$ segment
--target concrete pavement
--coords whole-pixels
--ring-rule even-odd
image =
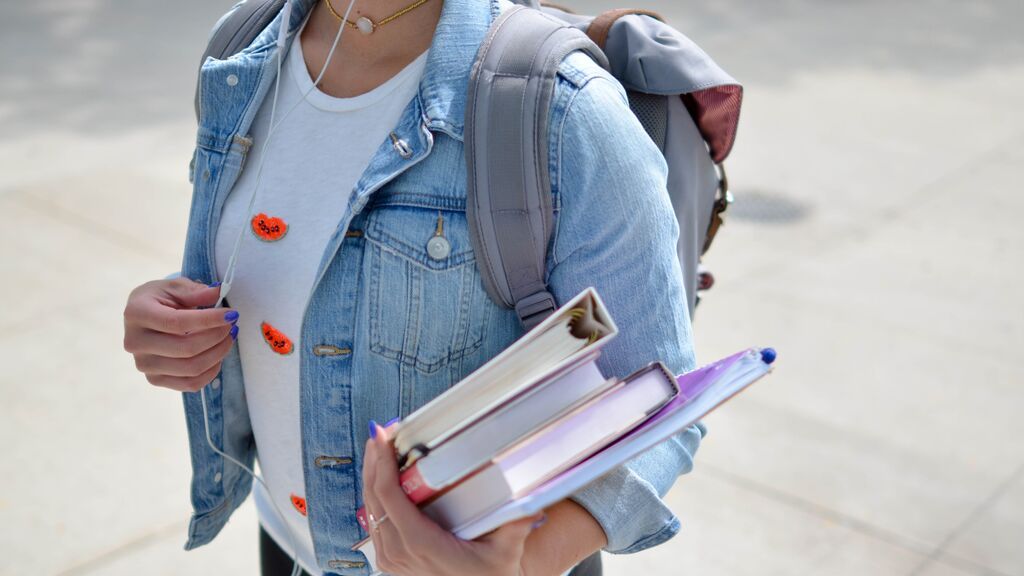
[[[710,429],[692,474],[682,477],[668,497],[684,524],[679,537],[638,555],[607,557],[606,572],[615,575],[1024,575],[1024,367],[1024,311],[1018,286],[1024,279],[1024,195],[1019,193],[1024,157],[1024,39],[1017,28],[1024,14],[1020,2],[759,2],[728,0],[711,3],[636,2],[665,13],[747,86],[739,143],[729,166],[738,204],[707,260],[719,282],[700,307],[695,325],[699,357],[707,360],[748,344],[772,344],[781,351],[777,373],[706,420]],[[208,27],[231,2],[63,0],[0,5],[0,253],[6,281],[0,284],[0,439],[0,574],[256,574],[256,520],[248,503],[211,546],[185,554],[188,459],[179,397],[147,386],[120,347],[122,302],[133,286],[177,269],[190,196],[185,170],[191,153],[193,73]],[[589,12],[622,4],[617,1],[566,2]]]

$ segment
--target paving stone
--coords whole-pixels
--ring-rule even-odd
[[[186,524],[176,525],[165,531],[166,534],[128,549],[120,550],[91,564],[73,570],[66,576],[134,576],[141,574],[156,576],[178,576],[185,573],[194,576],[259,575],[258,524],[254,507],[250,501],[240,507],[216,539],[208,545],[189,551],[182,550],[181,544],[182,536],[187,530]]]
[[[1019,575],[1024,574],[1024,474],[1018,473],[1013,481],[996,499],[947,546],[946,554],[967,559],[982,565],[991,567],[1007,574]]]
[[[968,571],[951,565],[933,561],[928,563],[918,571],[913,574],[913,576],[962,576],[986,574],[984,571]]]
[[[180,394],[151,386],[135,369],[130,356],[121,349],[122,331],[118,302],[104,305],[67,311],[58,317],[44,316],[42,322],[0,335],[5,367],[0,377],[0,403],[6,416],[0,420],[0,437],[11,438],[0,465],[5,506],[0,506],[0,524],[4,550],[22,551],[5,558],[4,565],[14,573],[56,573],[189,518],[188,478],[190,467]],[[183,531],[175,535],[173,548],[180,548],[186,539]]]
[[[605,555],[606,573],[612,576],[643,574],[651,576],[672,576],[697,573],[708,576],[767,576],[801,574],[858,575],[904,575],[925,558],[920,553],[886,542],[884,538],[860,532],[833,519],[795,508],[775,499],[701,472],[699,468],[694,475],[680,480],[669,495],[669,503],[682,521],[682,531],[673,539],[662,545],[635,555]]]

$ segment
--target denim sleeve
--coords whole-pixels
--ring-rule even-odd
[[[552,147],[552,184],[557,209],[549,269],[549,286],[558,301],[565,301],[588,286],[594,286],[602,297],[621,333],[604,348],[599,364],[606,375],[620,377],[659,359],[677,374],[694,368],[691,325],[676,247],[679,229],[666,189],[667,163],[629,109],[624,90],[614,79],[597,72],[565,102],[561,127]],[[631,554],[671,538],[679,529],[679,521],[662,499],[679,475],[689,472],[704,430],[699,424],[681,432],[580,490],[571,497],[594,517],[607,534],[606,552]]]

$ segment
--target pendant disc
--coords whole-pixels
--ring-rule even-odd
[[[371,34],[374,30],[374,25],[372,21],[368,18],[364,16],[359,18],[356,22],[356,26],[361,33],[365,35]]]

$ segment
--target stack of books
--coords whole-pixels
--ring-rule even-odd
[[[507,349],[398,424],[392,435],[404,492],[428,516],[463,539],[473,539],[511,521],[534,514],[559,501],[637,455],[687,427],[770,371],[776,353],[770,349],[748,349],[678,377],[657,361],[623,379],[605,377],[597,367],[600,349],[619,333],[596,291],[590,287],[571,300]],[[372,559],[372,543],[368,538],[354,546]],[[359,522],[366,528],[365,511],[358,511]]]

